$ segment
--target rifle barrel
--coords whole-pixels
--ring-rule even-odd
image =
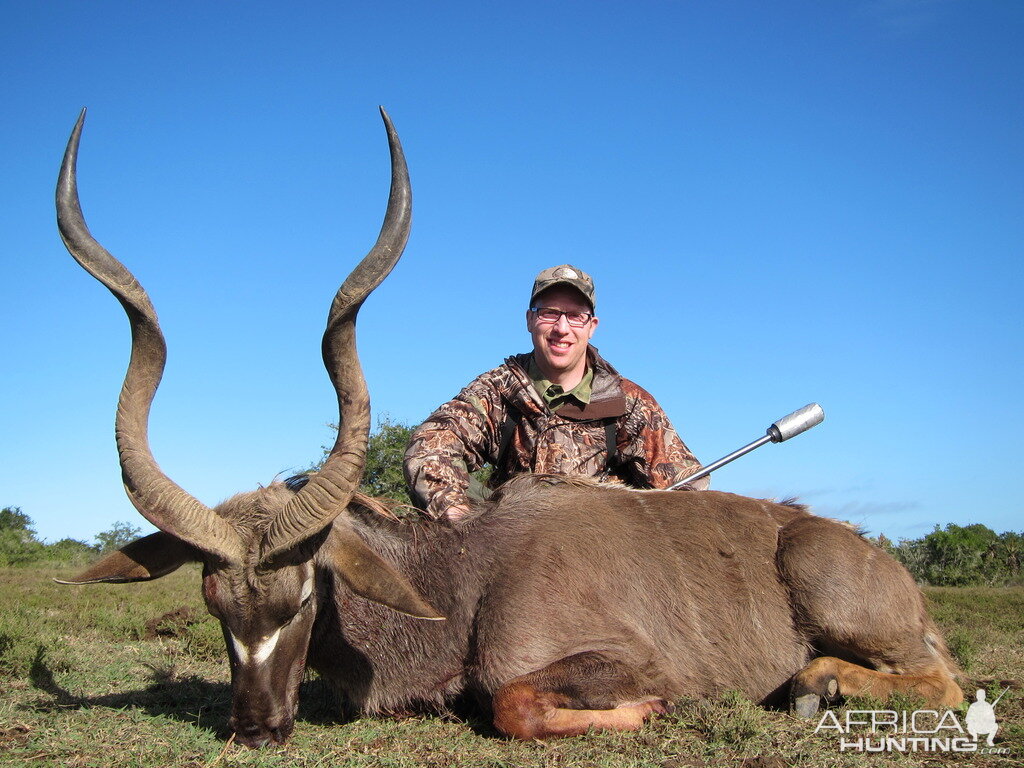
[[[668,487],[667,490],[675,490],[706,475],[768,442],[783,442],[819,424],[824,418],[824,410],[816,403],[811,403],[773,423],[767,430],[764,436],[729,454]]]
[[[768,442],[772,441],[771,435],[766,435],[708,465],[703,467],[695,473],[672,485],[666,490],[675,490],[716,470],[722,466],[738,458]]]

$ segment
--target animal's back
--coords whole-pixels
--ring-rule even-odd
[[[512,482],[495,512],[517,530],[485,590],[477,619],[475,677],[484,689],[492,692],[506,681],[577,653],[600,650],[643,672],[654,693],[671,697],[706,694],[732,687],[760,700],[807,663],[808,651],[793,625],[788,595],[775,566],[777,531],[782,524],[802,513],[799,509],[717,492],[642,492],[534,477]]]

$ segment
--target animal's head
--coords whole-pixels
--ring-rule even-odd
[[[56,198],[59,231],[69,251],[79,264],[110,290],[125,308],[132,328],[132,354],[118,404],[116,434],[124,486],[135,508],[160,531],[131,543],[66,583],[131,582],[156,579],[191,561],[203,562],[203,596],[210,612],[221,621],[230,660],[233,697],[231,724],[239,741],[250,746],[284,742],[292,731],[299,687],[319,598],[318,577],[324,565],[343,579],[355,593],[416,617],[440,618],[406,580],[363,543],[350,524],[346,510],[363,472],[370,420],[368,395],[355,348],[355,317],[364,299],[389,274],[405,247],[411,220],[411,193],[405,161],[396,132],[382,109],[392,157],[391,190],[384,224],[376,244],[345,281],[334,298],[322,344],[325,364],[338,395],[340,426],[337,439],[321,470],[304,482],[280,483],[232,498],[214,508],[208,508],[162,473],[148,445],[148,413],[166,361],[166,346],[150,298],[128,270],[90,235],[80,208],[75,170],[84,109],[69,140],[59,178]]]

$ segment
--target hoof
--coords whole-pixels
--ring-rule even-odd
[[[814,716],[822,708],[826,708],[838,704],[842,698],[839,694],[839,684],[837,678],[830,675],[822,679],[818,679],[811,682],[805,680],[794,680],[790,695],[790,709],[792,713],[800,717],[808,718]]]
[[[663,715],[670,714],[674,709],[672,704],[668,701],[664,699],[654,699],[644,703],[650,708],[650,714]]]
[[[821,702],[821,698],[818,694],[812,693],[809,693],[793,698],[791,702],[791,713],[799,717],[806,718],[810,718],[817,714],[820,708]]]

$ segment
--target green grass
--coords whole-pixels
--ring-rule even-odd
[[[933,587],[925,589],[932,615],[940,625],[955,656],[968,675],[996,677],[1002,676],[1020,678],[1024,663],[1024,588],[969,588]],[[1016,638],[1008,647],[1004,646],[1004,640]]]
[[[149,584],[75,587],[53,584],[54,569],[41,567],[0,569],[0,766],[122,767],[169,766],[328,766],[512,768],[558,768],[565,766],[689,768],[724,765],[740,768],[825,767],[885,764],[899,766],[1007,766],[1024,764],[1024,589],[927,589],[932,611],[967,673],[962,685],[968,693],[985,686],[993,699],[1007,684],[1013,686],[996,708],[1001,727],[996,745],[1010,749],[1010,755],[888,755],[880,758],[839,752],[834,735],[814,732],[815,724],[761,708],[733,692],[711,701],[679,701],[673,714],[655,720],[637,733],[599,733],[547,743],[515,742],[498,737],[484,721],[472,714],[337,722],[332,694],[319,679],[305,681],[295,733],[287,747],[252,751],[228,743],[229,675],[219,626],[206,613],[199,595],[197,570],[191,567]],[[181,608],[186,620],[146,629],[151,620]],[[847,705],[863,709],[874,705],[863,701]]]

